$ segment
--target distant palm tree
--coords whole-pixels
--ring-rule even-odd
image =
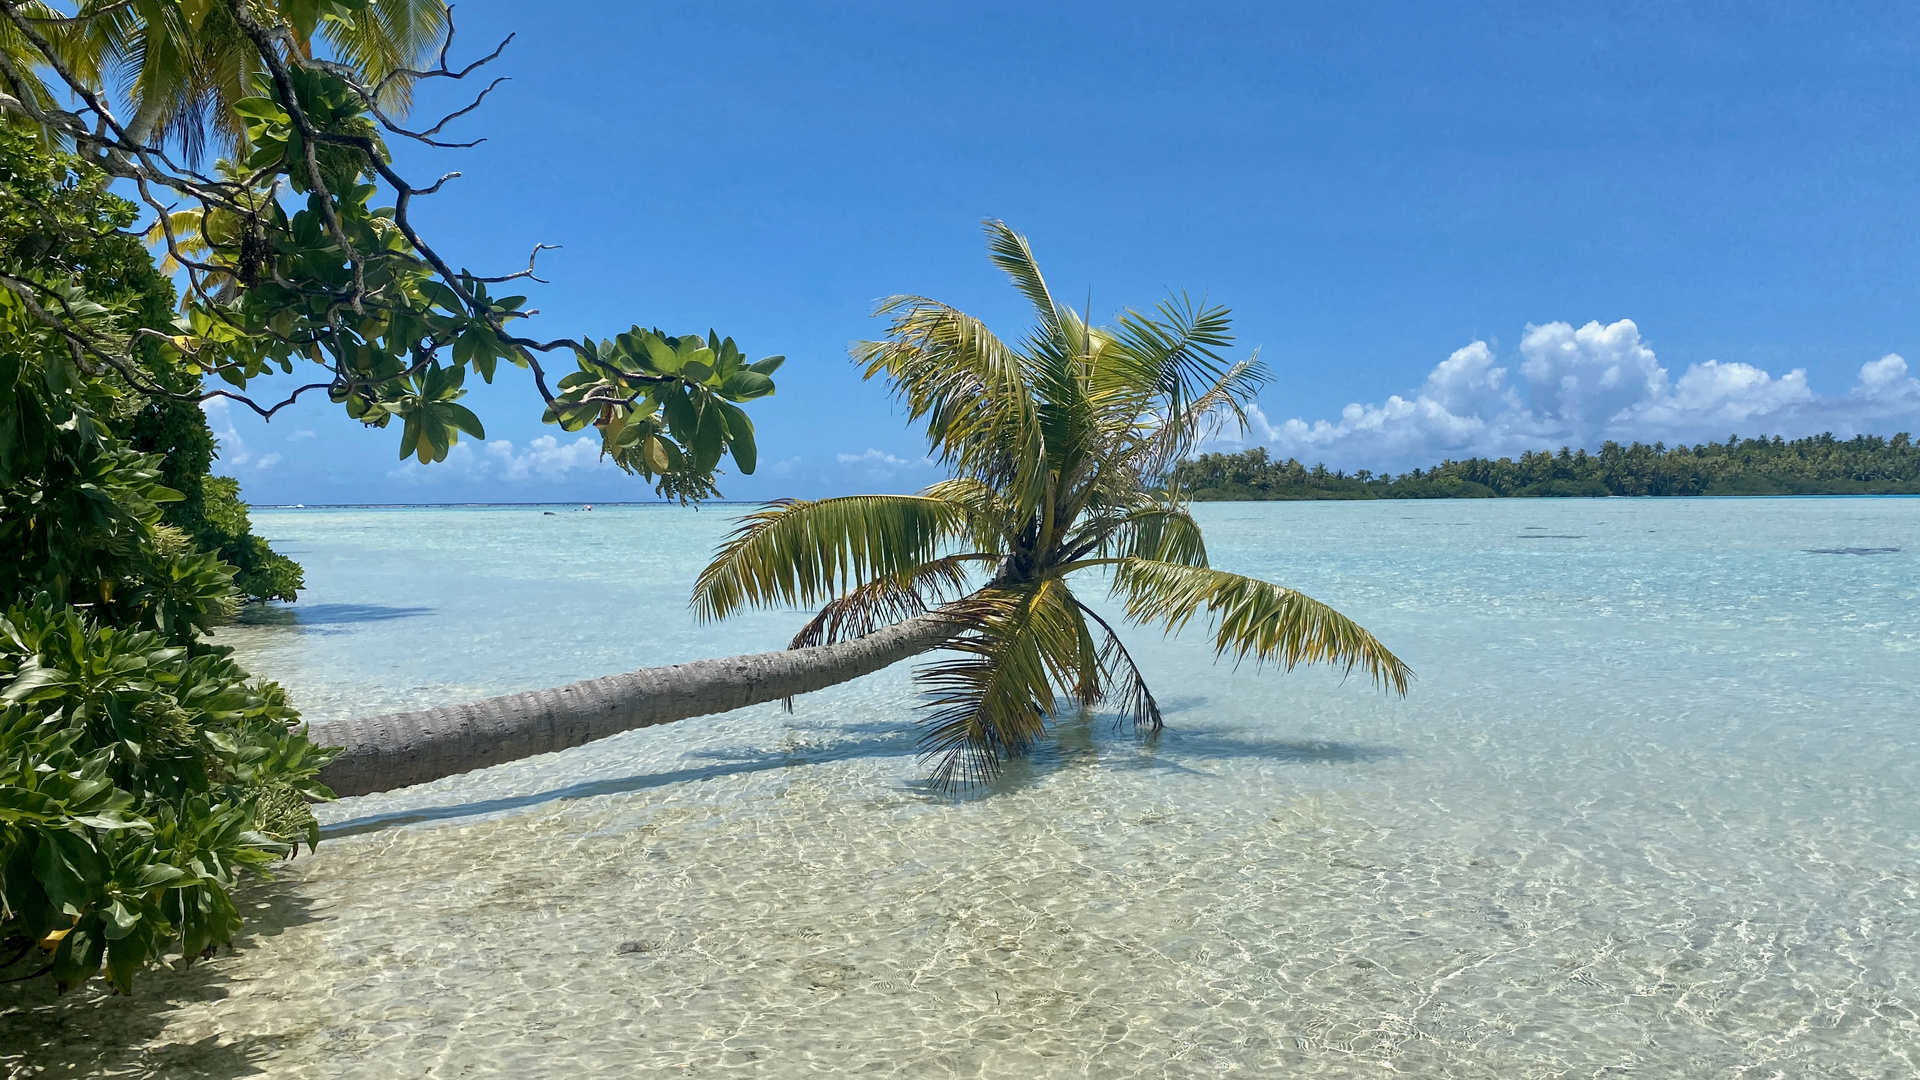
[[[1230,343],[1228,311],[1170,298],[1152,316],[1128,310],[1114,327],[1095,327],[1051,295],[1025,238],[1000,222],[988,222],[990,256],[1033,306],[1039,321],[1016,348],[958,309],[919,296],[892,297],[878,311],[892,320],[886,338],[854,347],[867,378],[885,375],[914,420],[925,419],[932,451],[953,475],[916,495],[874,495],[780,503],[749,515],[697,580],[693,604],[704,619],[719,619],[754,606],[825,605],[792,644],[798,648],[862,636],[935,611],[951,628],[939,647],[961,654],[920,670],[928,712],[923,746],[938,785],[979,780],[1034,748],[1061,707],[1114,702],[1136,727],[1161,728],[1159,707],[1113,627],[1068,587],[1070,574],[1105,570],[1128,620],[1177,630],[1202,614],[1212,621],[1215,655],[1279,663],[1324,662],[1362,670],[1378,684],[1404,694],[1411,671],[1367,631],[1326,605],[1287,588],[1209,567],[1201,530],[1177,493],[1158,484],[1212,422],[1238,420],[1265,375],[1256,358],[1229,364],[1219,352]]]

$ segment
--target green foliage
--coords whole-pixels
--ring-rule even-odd
[[[173,646],[158,632],[100,627],[73,610],[40,605],[13,608],[0,623],[0,903],[0,944],[12,951],[38,941],[50,955],[47,969],[63,990],[104,971],[117,990],[130,993],[133,974],[173,950],[189,961],[232,938],[241,923],[231,893],[240,872],[319,839],[306,799],[330,797],[314,777],[327,758],[294,729],[297,718],[276,686],[249,683],[236,664],[221,655]]]
[[[891,320],[888,338],[854,347],[867,376],[886,376],[914,419],[925,419],[930,448],[954,475],[914,496],[866,496],[780,503],[747,516],[699,577],[692,602],[701,617],[715,620],[749,607],[825,604],[792,643],[797,648],[853,637],[936,609],[954,630],[944,646],[953,655],[920,670],[927,724],[922,744],[936,786],[977,781],[1035,747],[1064,700],[1081,709],[1110,702],[1139,729],[1159,730],[1160,710],[1117,633],[1066,584],[1076,571],[1106,571],[1131,620],[1176,630],[1198,617],[1213,624],[1218,653],[1283,666],[1321,662],[1363,671],[1383,687],[1404,693],[1411,672],[1380,641],[1339,613],[1292,590],[1208,567],[1204,539],[1181,499],[1164,488],[1165,473],[1221,411],[1238,416],[1264,376],[1256,361],[1227,362],[1228,311],[1171,298],[1150,315],[1128,310],[1114,327],[1096,327],[1052,299],[1024,237],[998,222],[988,222],[990,256],[1034,307],[1038,324],[1015,349],[967,314],[920,296],[889,299],[878,310]]]
[[[753,474],[758,460],[752,420],[735,404],[774,394],[772,374],[785,360],[777,355],[749,364],[731,337],[722,339],[711,329],[704,338],[694,335],[675,337],[636,327],[602,343],[585,338],[578,371],[559,380],[559,393],[544,418],[571,432],[592,424],[600,430],[606,452],[623,471],[657,482],[660,493],[689,501],[718,494],[709,478],[726,450],[744,474]],[[661,380],[651,383],[634,380],[621,387],[635,392],[631,400],[609,400],[607,371],[630,371]]]
[[[0,643],[1,942],[32,963],[36,941],[53,952],[48,971],[65,988],[104,968],[117,989],[173,948],[189,959],[232,936],[239,922],[229,893],[240,871],[316,835],[306,801],[327,796],[312,780],[322,760],[275,687],[256,687],[200,635],[243,598],[293,598],[300,571],[251,534],[236,484],[207,474],[216,447],[197,405],[217,393],[268,417],[313,390],[371,428],[398,427],[400,456],[441,462],[460,437],[484,438],[483,422],[461,402],[469,375],[491,382],[502,362],[528,371],[556,424],[597,427],[607,454],[670,498],[708,498],[727,455],[746,473],[758,462],[752,423],[739,404],[772,394],[777,357],[749,364],[733,341],[635,330],[607,342],[523,338],[527,298],[500,287],[534,272],[489,276],[453,268],[413,227],[408,207],[440,186],[413,187],[395,172],[386,138],[414,136],[391,121],[416,79],[464,74],[415,68],[448,19],[442,0],[139,0],[57,12],[38,2],[0,4],[0,587],[11,610]],[[154,146],[171,135],[195,158],[212,135],[233,154],[208,170],[182,168]],[[134,232],[135,207],[107,192],[113,181],[141,201],[158,268]],[[542,360],[570,353],[580,369],[552,393]],[[101,95],[121,88],[134,108],[106,110]]]
[[[264,539],[252,534],[246,506],[239,498],[239,481],[209,473],[217,447],[202,411],[192,402],[164,398],[151,400],[126,428],[127,442],[137,450],[160,455],[160,482],[181,495],[181,499],[161,505],[162,521],[181,530],[194,547],[213,554],[236,570],[233,583],[242,598],[250,601],[295,600],[304,583],[302,571],[296,562],[273,551]]]
[[[86,355],[33,312],[33,295],[0,289],[0,553],[0,595],[22,599],[45,591],[53,603],[81,605],[110,625],[152,624],[182,643],[230,613],[235,566],[251,574],[244,596],[289,595],[298,584],[298,569],[249,533],[232,481],[207,481],[215,444],[196,405],[148,393],[117,372],[88,365]],[[86,166],[71,156],[45,152],[19,131],[0,129],[0,273],[59,292],[67,322],[88,321],[99,334],[129,342],[142,379],[178,385],[184,380],[159,344],[139,331],[170,324],[171,284],[155,270],[151,255],[123,229],[134,218],[132,205],[105,192]],[[241,557],[230,564],[220,560],[229,551]]]
[[[42,150],[16,131],[0,130],[0,275],[37,286],[0,289],[0,592],[11,609],[0,621],[0,950],[11,978],[50,975],[63,990],[103,973],[123,993],[140,969],[174,952],[189,960],[232,938],[240,923],[231,893],[240,873],[318,839],[308,799],[329,797],[314,779],[326,755],[308,742],[277,686],[252,684],[228,657],[197,639],[240,600],[225,550],[252,556],[253,591],[291,595],[299,571],[250,534],[234,481],[207,476],[215,445],[197,406],[151,390],[183,381],[167,352],[139,331],[167,324],[172,290],[138,242],[124,234],[132,209],[89,180],[80,161]],[[137,363],[130,373],[95,365],[61,328],[81,324],[99,339],[120,340]],[[32,309],[45,295],[57,298],[61,319],[53,324]]]
[[[150,394],[201,397],[203,380],[223,382],[226,394],[268,416],[309,390],[321,390],[350,416],[376,428],[399,420],[399,456],[441,462],[461,436],[484,438],[483,421],[460,402],[470,374],[491,383],[502,362],[528,371],[547,405],[547,420],[576,430],[591,422],[602,434],[604,452],[665,496],[688,500],[717,496],[716,474],[727,455],[746,474],[758,465],[753,425],[740,403],[771,395],[778,356],[749,364],[731,339],[633,330],[605,342],[521,337],[527,296],[495,294],[498,287],[534,274],[483,275],[453,266],[425,241],[409,216],[411,204],[440,187],[414,187],[394,170],[388,135],[445,145],[397,126],[381,108],[405,101],[411,81],[428,75],[462,78],[449,68],[412,69],[433,33],[450,24],[438,0],[145,0],[36,25],[8,7],[0,43],[0,81],[24,85],[53,70],[77,96],[98,93],[110,72],[137,73],[130,90],[141,111],[128,129],[84,97],[81,114],[31,104],[52,95],[13,91],[41,137],[68,139],[140,182],[135,188],[155,218],[148,234],[185,284],[178,317],[134,338],[101,319],[101,296],[67,295],[74,283],[26,272],[7,281],[34,317],[63,337],[84,367],[109,368]],[[205,175],[174,167],[142,141],[149,132],[174,128],[191,144],[196,117],[208,117],[235,154]],[[240,566],[253,596],[282,592],[287,568]],[[270,406],[248,395],[281,392],[275,378],[314,369],[322,374]],[[570,352],[579,368],[551,389],[542,357]],[[333,60],[312,52],[316,33],[338,50]],[[86,181],[97,201],[105,182],[96,174]]]
[[[467,271],[452,272],[424,250],[396,208],[374,205],[387,169],[387,150],[361,99],[335,70],[294,66],[288,76],[303,118],[331,140],[315,142],[309,169],[306,141],[270,79],[256,80],[256,95],[234,103],[252,151],[243,166],[223,164],[228,182],[244,185],[231,203],[172,215],[165,228],[204,256],[214,287],[189,294],[177,332],[167,344],[188,372],[213,376],[241,392],[303,363],[319,364],[328,372],[327,394],[352,417],[378,429],[400,419],[399,457],[441,462],[462,435],[484,439],[482,420],[461,403],[469,373],[491,384],[502,363],[533,371],[545,391],[536,353],[550,347],[516,336],[514,325],[527,318],[525,295],[495,295],[491,281]],[[739,403],[771,395],[780,356],[749,363],[732,339],[713,334],[674,337],[636,327],[609,340],[550,343],[571,350],[578,369],[559,380],[543,418],[570,431],[592,425],[601,433],[604,452],[626,471],[650,481],[661,495],[688,501],[717,496],[715,473],[728,453],[744,474],[758,465],[753,425]],[[301,200],[279,200],[265,183],[279,179]]]
[[[139,138],[175,142],[197,163],[210,143],[244,149],[244,117],[236,110],[262,66],[253,46],[221,0],[196,0],[128,5],[96,0],[76,6],[93,17],[47,27],[72,65],[94,86],[107,82],[106,74],[123,84],[126,100],[119,119],[136,127]],[[280,0],[276,5],[295,49],[310,54],[322,42],[357,70],[377,80],[400,68],[418,67],[448,24],[445,0]],[[402,78],[389,81],[381,99],[386,106],[405,105],[412,81]],[[30,15],[56,14],[37,3],[22,4]],[[0,26],[0,48],[5,48],[8,27]]]
[[[1527,452],[1518,458],[1453,460],[1398,476],[1332,471],[1322,465],[1309,469],[1296,460],[1273,461],[1262,447],[1234,454],[1212,453],[1179,463],[1171,478],[1181,491],[1197,501],[1325,499],[1771,495],[1808,494],[1920,494],[1920,450],[1906,432],[1887,438],[1862,435],[1842,442],[1829,433],[1790,441],[1776,436],[1686,446],[1604,443],[1596,454],[1564,447],[1558,452]]]

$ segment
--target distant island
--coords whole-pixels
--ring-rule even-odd
[[[1686,446],[1604,443],[1597,453],[1567,448],[1524,453],[1519,458],[1448,460],[1432,467],[1402,474],[1332,471],[1321,465],[1308,468],[1296,459],[1274,460],[1263,447],[1237,453],[1209,453],[1177,464],[1172,479],[1184,494],[1196,501],[1333,500],[1428,498],[1920,494],[1920,451],[1907,432],[1890,437],[1860,436],[1842,442],[1830,433],[1791,441],[1775,436]]]

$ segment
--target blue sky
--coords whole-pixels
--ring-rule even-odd
[[[846,358],[847,342],[876,333],[872,301],[902,291],[932,295],[977,313],[1011,337],[1026,325],[1020,302],[985,262],[978,221],[997,216],[1029,234],[1056,291],[1103,317],[1183,289],[1233,307],[1240,341],[1275,370],[1246,443],[1340,467],[1403,468],[1443,457],[1622,439],[1909,430],[1920,425],[1919,309],[1920,8],[1892,5],[1650,4],[634,4],[582,2],[562,8],[465,0],[456,55],[482,53],[510,31],[519,35],[495,67],[510,80],[460,130],[486,145],[404,162],[416,176],[463,172],[422,214],[443,251],[472,268],[515,269],[535,243],[554,243],[531,301],[552,333],[606,335],[636,323],[733,335],[752,355],[787,354],[776,397],[756,403],[761,472],[722,478],[730,499],[912,489],[935,478],[918,435]],[[230,409],[210,409],[229,471],[255,503],[646,499],[651,490],[597,461],[590,444],[542,424],[531,383],[508,369],[468,397],[492,437],[427,468],[397,461],[397,433],[364,430],[318,401],[261,424]]]

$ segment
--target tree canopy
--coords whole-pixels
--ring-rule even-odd
[[[303,735],[278,686],[254,682],[220,650],[199,637],[248,596],[291,594],[299,571],[250,533],[231,482],[205,475],[214,446],[196,405],[149,394],[113,370],[88,370],[62,333],[34,315],[29,297],[0,290],[0,587],[7,597],[0,618],[0,959],[71,988],[103,970],[117,990],[130,991],[134,974],[172,949],[189,961],[232,938],[241,921],[232,895],[239,873],[318,840],[308,799],[328,797],[314,777],[328,758]],[[0,131],[0,274],[50,282],[98,333],[123,341],[140,380],[180,386],[170,355],[136,333],[166,319],[173,290],[139,240],[125,232],[135,208],[105,191],[87,161],[46,150],[18,129]]]
[[[441,0],[86,0],[65,8],[32,0],[0,0],[0,704],[0,979],[51,978],[63,991],[102,974],[124,993],[142,968],[172,956],[189,963],[235,936],[239,876],[319,840],[309,801],[332,797],[316,776],[332,753],[313,744],[279,686],[253,680],[204,634],[248,599],[292,598],[300,570],[251,533],[235,482],[209,474],[216,447],[199,406],[217,396],[270,419],[301,399],[322,396],[369,427],[398,430],[400,456],[440,462],[460,437],[484,438],[482,420],[460,403],[469,376],[491,381],[504,366],[526,372],[551,424],[599,431],[605,455],[670,499],[712,497],[723,462],[752,473],[758,456],[745,403],[772,395],[779,356],[753,361],[719,332],[673,334],[639,325],[598,337],[526,337],[531,312],[512,286],[537,280],[532,255],[525,269],[496,275],[458,268],[413,225],[412,206],[458,175],[415,186],[396,170],[389,139],[451,150],[439,134],[486,95],[433,124],[405,128],[403,111],[420,81],[461,82],[500,54],[450,68],[451,20]],[[227,155],[203,168],[208,147]]]
[[[674,334],[637,324],[600,336],[528,337],[528,298],[508,286],[536,281],[537,244],[524,269],[495,275],[459,268],[414,225],[413,206],[459,175],[417,186],[396,170],[390,139],[442,150],[474,145],[442,138],[442,131],[478,106],[490,87],[435,124],[407,128],[394,113],[424,81],[473,78],[505,48],[457,69],[448,65],[453,25],[443,6],[416,0],[88,0],[67,14],[36,0],[0,0],[0,115],[74,151],[130,191],[183,291],[170,326],[117,337],[64,282],[30,271],[0,276],[27,314],[61,335],[85,369],[112,370],[150,397],[192,401],[220,395],[268,418],[316,391],[368,426],[399,428],[399,456],[440,462],[461,436],[484,438],[483,421],[460,402],[470,376],[491,382],[503,364],[526,371],[550,421],[567,430],[597,428],[607,457],[669,498],[700,499],[716,495],[715,471],[728,456],[743,473],[756,465],[753,424],[740,404],[773,394],[778,355],[755,361],[720,333]],[[163,145],[205,146],[208,134],[234,153],[205,172]],[[156,379],[141,363],[136,348],[156,351],[191,383],[185,388]],[[106,85],[115,72],[138,117],[122,117]],[[437,64],[410,67],[443,25]],[[66,97],[80,103],[74,112],[53,104]]]
[[[1920,449],[1905,432],[1889,438],[1863,435],[1839,441],[1831,433],[1788,441],[1781,437],[1738,438],[1689,446],[1605,442],[1596,453],[1564,447],[1557,452],[1535,451],[1514,458],[1451,460],[1398,475],[1310,468],[1295,459],[1273,460],[1263,447],[1236,453],[1208,453],[1180,462],[1171,479],[1196,501],[1494,497],[1515,496],[1658,496],[1836,494],[1920,494]]]

